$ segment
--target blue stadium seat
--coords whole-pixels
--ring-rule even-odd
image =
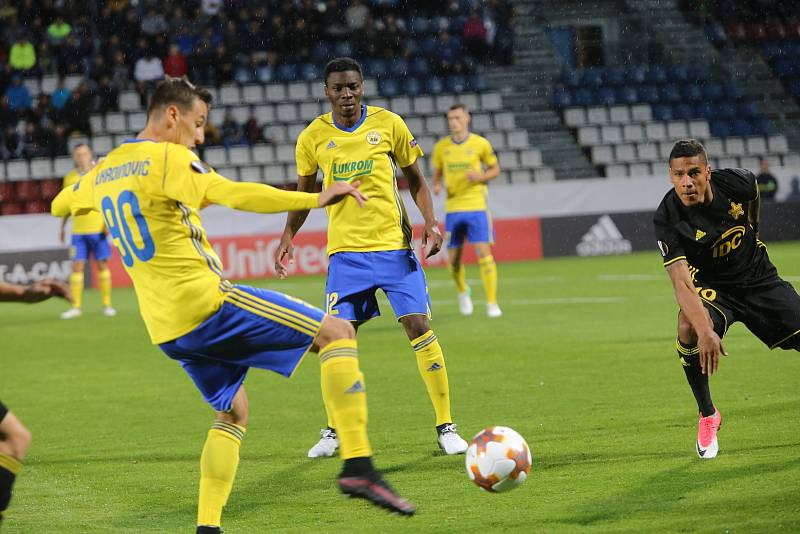
[[[402,84],[402,89],[404,93],[410,96],[416,96],[422,93],[423,87],[422,83],[418,79],[413,77],[409,77],[404,80]]]
[[[473,74],[468,77],[468,89],[475,92],[485,92],[488,88],[488,82],[486,78],[483,74]]]
[[[565,69],[561,75],[561,81],[566,87],[575,88],[581,86],[582,82],[582,77],[580,72],[575,70]]]
[[[780,42],[770,42],[761,44],[761,53],[767,60],[771,61],[777,58],[785,55],[787,50]]]
[[[312,62],[313,61],[316,63],[324,63],[328,61],[330,57],[331,43],[323,41],[318,41],[313,44],[312,45],[310,53]]]
[[[678,83],[687,82],[689,79],[689,71],[688,66],[680,64],[678,65],[672,65],[667,68],[669,81],[673,83]]]
[[[315,64],[311,63],[304,63],[299,66],[300,74],[300,79],[307,81],[311,81],[318,80],[322,74]]]
[[[351,41],[339,41],[334,46],[334,52],[337,57],[350,57],[354,54],[353,46]]]
[[[711,120],[715,118],[714,106],[708,102],[700,102],[695,105],[695,116],[704,119]]]
[[[667,104],[659,104],[652,107],[652,115],[654,120],[661,121],[668,121],[674,119],[673,111],[671,106]]]
[[[410,21],[409,25],[411,33],[417,36],[421,36],[426,34],[432,32],[432,25],[430,19],[420,16],[413,16]]]
[[[392,59],[389,63],[389,69],[392,76],[399,77],[404,77],[409,75],[410,71],[410,65],[407,59],[400,57]]]
[[[438,47],[438,40],[434,36],[430,36],[423,39],[420,44],[420,47],[423,54],[430,57],[436,54]]]
[[[616,97],[614,89],[610,87],[601,87],[595,91],[594,96],[594,101],[596,105],[608,105],[608,106],[616,104]]]
[[[647,70],[646,79],[646,83],[650,84],[659,85],[667,82],[667,71],[665,67],[658,65],[651,65]]]
[[[465,92],[467,88],[467,80],[465,76],[461,75],[451,75],[446,78],[445,87],[447,92],[459,94]]]
[[[607,84],[614,85],[623,85],[626,81],[626,72],[625,68],[621,67],[610,67],[606,69],[605,76],[605,80]]]
[[[677,85],[673,84],[666,84],[659,87],[659,95],[660,101],[665,102],[679,102],[681,98],[680,92]]]
[[[730,120],[737,118],[738,114],[738,109],[736,105],[732,103],[728,102],[721,102],[716,104],[715,109],[715,117],[718,118]]]
[[[638,102],[638,94],[636,88],[632,86],[621,86],[623,87],[618,87],[616,91],[617,95],[617,102],[624,104],[634,104]]]
[[[729,137],[731,134],[731,130],[727,122],[723,120],[715,120],[710,122],[710,131],[713,137]]]
[[[800,98],[800,78],[789,80],[789,86],[788,88],[790,93],[795,97]]]
[[[386,61],[382,59],[368,59],[364,65],[365,75],[370,77],[381,78],[387,76],[389,73],[389,69]]]
[[[768,136],[776,135],[776,130],[774,126],[771,121],[765,118],[758,118],[751,122],[751,124],[753,127],[753,134]]]
[[[723,84],[723,92],[726,98],[730,100],[740,100],[744,98],[744,94],[741,88],[737,83],[732,81],[728,81]]]
[[[731,135],[741,137],[752,135],[755,133],[753,126],[750,122],[744,119],[737,119],[732,122],[731,129]]]
[[[651,104],[658,103],[660,100],[657,87],[650,85],[647,85],[639,87],[638,92],[638,98],[640,102],[650,103]]]
[[[628,83],[641,84],[645,82],[646,78],[647,69],[643,66],[632,66],[627,68],[627,79]]]
[[[790,78],[798,75],[798,67],[796,61],[791,58],[780,58],[775,61],[773,65],[773,69],[778,76],[782,78]]]
[[[430,66],[427,58],[423,57],[415,57],[410,64],[410,73],[414,76],[422,77],[427,76],[430,72]]]
[[[724,95],[722,85],[717,83],[707,83],[702,86],[702,92],[704,100],[711,101],[717,101],[722,99]]]
[[[390,78],[383,78],[379,80],[379,91],[383,96],[388,97],[392,97],[398,95],[400,92],[400,86],[397,80]]]
[[[443,93],[445,88],[445,84],[444,80],[440,77],[436,76],[431,77],[426,79],[424,86],[424,92],[434,95]]]
[[[707,65],[693,65],[688,65],[688,81],[693,81],[697,83],[703,83],[710,78],[710,71]]]
[[[674,119],[686,120],[694,118],[695,114],[694,110],[691,104],[685,103],[679,103],[672,106],[672,111]]]
[[[569,107],[572,105],[572,100],[571,95],[569,91],[563,87],[554,88],[552,97],[553,99],[553,105],[558,109]]]
[[[276,75],[276,80],[283,82],[291,82],[295,81],[299,79],[299,70],[298,65],[294,64],[286,64],[277,66]]]
[[[743,117],[753,118],[759,115],[758,109],[755,103],[751,101],[745,101],[738,104],[739,115]]]
[[[691,102],[697,102],[702,100],[702,91],[699,85],[685,83],[680,85],[680,95],[683,100]]]
[[[575,105],[583,106],[587,106],[592,105],[593,99],[592,91],[588,89],[584,88],[580,88],[573,91],[573,100]]]
[[[582,85],[589,87],[595,88],[600,87],[603,83],[603,74],[601,69],[595,68],[587,68],[583,69],[582,76]]]

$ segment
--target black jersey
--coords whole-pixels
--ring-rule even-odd
[[[750,171],[742,169],[712,170],[710,184],[713,194],[712,202],[708,206],[701,204],[691,207],[684,206],[674,189],[667,193],[656,211],[654,218],[655,233],[665,266],[684,258],[689,263],[693,278],[696,282],[714,287],[753,287],[777,277],[777,272],[769,260],[764,244],[757,240],[754,229],[748,224],[749,203],[758,197],[756,178]]]

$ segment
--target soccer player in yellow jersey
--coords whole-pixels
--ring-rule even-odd
[[[117,315],[111,304],[111,275],[108,264],[111,252],[102,215],[97,212],[90,212],[86,214],[73,217],[70,255],[72,260],[72,271],[69,278],[69,283],[73,297],[73,306],[61,314],[61,319],[70,319],[82,316],[81,304],[84,285],[84,271],[85,263],[91,255],[97,264],[98,270],[98,285],[100,289],[104,315],[109,317]],[[74,147],[71,155],[76,167],[64,177],[63,187],[71,187],[95,165],[91,148],[84,142]],[[70,217],[65,217],[62,222],[59,239],[64,243],[66,222]]]
[[[31,442],[31,433],[17,417],[0,401],[0,526],[2,526],[3,516],[10,503],[13,484],[22,467],[22,462],[25,457]],[[16,302],[33,303],[40,302],[55,296],[61,297],[70,302],[71,298],[69,287],[62,282],[47,279],[28,286],[23,286],[0,281],[0,302]]]
[[[487,299],[487,316],[500,317],[502,312],[497,302],[497,271],[491,248],[494,238],[491,215],[487,203],[488,188],[486,184],[497,177],[500,171],[497,156],[488,140],[469,131],[470,115],[468,109],[462,104],[453,104],[447,115],[450,134],[436,143],[433,154],[434,178],[434,189],[437,196],[441,191],[443,178],[446,189],[446,217],[445,221],[450,271],[457,288],[460,313],[467,315],[473,314],[473,307],[469,287],[466,282],[466,270],[461,260],[465,238],[474,245],[478,258],[481,276]]]
[[[409,182],[412,195],[425,220],[423,244],[431,243],[430,256],[439,251],[443,240],[434,214],[430,191],[416,161],[423,153],[403,120],[384,108],[362,105],[363,77],[359,63],[349,58],[338,58],[328,63],[324,72],[324,90],[333,111],[314,119],[299,136],[296,147],[299,191],[314,191],[317,171],[322,170],[324,190],[357,180],[370,201],[362,210],[351,203],[329,206],[328,246],[329,264],[326,288],[327,313],[354,323],[355,327],[380,314],[375,294],[379,288],[384,291],[415,352],[418,366],[434,408],[439,447],[447,454],[465,453],[467,444],[457,433],[451,417],[448,379],[442,350],[429,324],[430,306],[424,272],[411,247],[411,227],[395,180],[395,171],[398,166]],[[276,271],[284,278],[287,273],[284,262],[293,256],[292,239],[306,219],[308,211],[297,211],[289,214],[281,243],[276,252]],[[321,430],[321,440],[307,452],[309,457],[332,456],[338,447],[341,424],[327,403],[327,428]]]
[[[274,291],[232,284],[222,278],[223,268],[202,227],[199,210],[211,203],[258,213],[313,209],[340,202],[353,204],[356,208],[366,200],[357,188],[359,184],[340,183],[319,194],[283,191],[263,184],[230,182],[200,160],[190,149],[203,142],[211,95],[181,79],[170,79],[158,85],[149,104],[145,130],[109,153],[104,161],[53,200],[53,215],[62,216],[100,210],[137,294],[141,313],[151,339],[171,358],[179,362],[217,414],[200,457],[200,489],[197,522],[197,533],[220,533],[221,514],[232,488],[239,460],[239,446],[245,434],[249,410],[243,382],[250,367],[268,369],[289,377],[308,351],[320,354],[322,395],[340,425],[344,466],[337,482],[342,493],[363,498],[401,514],[414,514],[413,506],[393,492],[372,465],[366,429],[367,414],[364,378],[358,364],[355,332],[351,325],[299,300]]]

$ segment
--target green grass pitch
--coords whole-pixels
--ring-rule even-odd
[[[622,257],[558,259],[499,265],[502,319],[487,320],[483,315],[482,289],[474,266],[467,271],[477,303],[474,317],[459,317],[453,288],[444,269],[427,272],[434,309],[433,325],[447,357],[454,416],[467,439],[486,425],[503,424],[518,430],[530,444],[535,462],[528,483],[509,494],[485,494],[467,480],[462,457],[443,457],[436,447],[433,416],[411,349],[384,300],[384,316],[365,326],[359,334],[361,362],[367,381],[371,436],[377,463],[392,484],[419,507],[415,518],[402,518],[338,495],[334,480],[340,466],[338,459],[308,460],[305,455],[324,423],[317,363],[309,356],[291,381],[257,369],[246,380],[252,411],[238,475],[223,521],[227,533],[288,532],[503,532],[767,532],[800,530],[800,353],[769,350],[739,324],[724,339],[729,355],[712,381],[714,399],[723,416],[718,459],[704,462],[694,455],[697,412],[674,350],[676,305],[656,252]],[[0,327],[0,396],[23,420],[35,435],[5,526],[8,532],[193,532],[200,450],[213,416],[179,366],[149,344],[132,290],[120,289],[113,294],[119,317],[101,317],[97,292],[87,291],[84,318],[68,322],[57,319],[64,303],[3,306]],[[322,301],[322,277],[297,277],[284,282],[265,280],[255,284],[282,290],[317,304]],[[800,286],[800,244],[772,244],[770,253],[783,276]]]

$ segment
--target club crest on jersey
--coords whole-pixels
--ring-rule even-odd
[[[211,169],[209,165],[200,160],[193,160],[190,165],[191,169],[196,172],[202,174],[206,174],[211,172]]]
[[[741,203],[736,203],[731,201],[731,208],[728,212],[734,220],[738,220],[739,217],[744,214],[744,210]]]
[[[662,255],[662,257],[666,257],[669,253],[669,249],[668,244],[660,240],[656,242]]]
[[[703,238],[706,234],[707,233],[699,229],[697,229],[696,232],[695,236],[695,240],[698,241]]]
[[[366,134],[366,139],[368,143],[372,145],[376,145],[380,143],[382,139],[381,135],[376,131],[371,131]]]

